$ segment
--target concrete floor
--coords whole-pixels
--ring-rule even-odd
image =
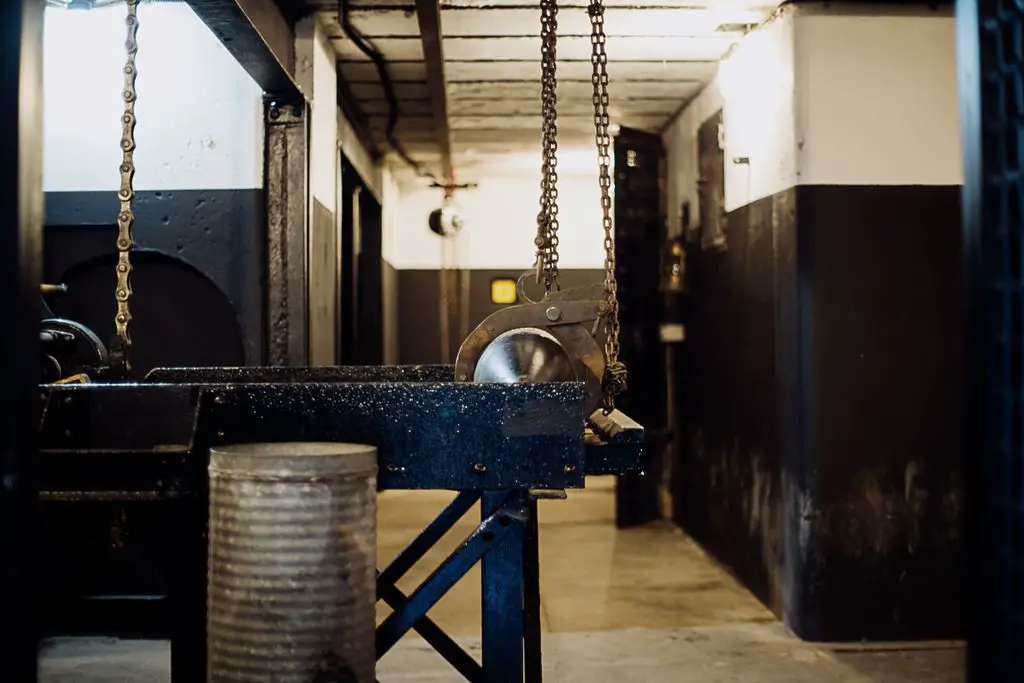
[[[546,634],[544,643],[546,680],[559,683],[873,683],[963,683],[963,649],[955,644],[917,644],[905,646],[824,648],[807,645],[792,637],[743,587],[710,560],[693,541],[667,523],[619,532],[614,527],[614,500],[611,480],[597,480],[585,491],[571,493],[568,501],[541,502],[542,626]],[[168,680],[169,648],[164,642],[123,642],[92,639],[48,642],[42,658],[42,681],[49,683],[149,683]],[[451,499],[452,494],[429,492],[387,492],[381,495],[379,556],[382,567]],[[417,636],[410,635],[378,664],[380,683],[415,681],[425,683],[462,680]],[[478,653],[480,605],[477,571],[448,594],[430,613],[433,619],[472,652]],[[399,586],[410,592],[475,524],[472,512]],[[380,606],[378,620],[388,615],[387,607]]]

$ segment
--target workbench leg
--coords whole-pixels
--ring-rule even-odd
[[[524,645],[525,677],[526,683],[542,683],[542,653],[541,602],[539,564],[539,536],[538,501],[531,498],[528,504],[528,515],[523,536],[524,608]]]
[[[179,537],[176,547],[181,549],[176,558],[174,583],[175,600],[171,628],[171,683],[201,683],[206,680],[206,587],[206,553],[207,504],[191,500],[189,505],[182,505],[178,529]]]
[[[523,683],[524,608],[523,520],[509,520],[512,525],[507,534],[494,544],[482,560],[482,663],[484,683]],[[483,520],[510,496],[520,494],[505,492],[485,492],[482,498],[481,512]]]

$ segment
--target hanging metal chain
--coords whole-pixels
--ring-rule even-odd
[[[538,227],[535,242],[537,249],[536,267],[538,280],[543,279],[547,293],[558,290],[558,249],[557,134],[557,85],[556,68],[557,46],[557,0],[541,0],[540,8],[541,20],[541,92],[542,114],[542,153],[540,209],[537,220]]]
[[[611,140],[610,127],[606,42],[603,0],[592,0],[587,8],[592,27],[591,31],[593,76],[592,75],[595,134],[598,155],[599,175],[605,255],[605,300],[603,308],[606,336],[605,344],[604,409],[606,413],[613,411],[615,396],[625,391],[627,383],[626,366],[619,361],[619,316],[615,267],[615,250],[612,217],[611,188]]]
[[[135,171],[134,159],[135,139],[136,66],[138,22],[138,0],[127,0],[126,39],[127,60],[123,70],[124,84],[122,95],[125,104],[122,118],[122,134],[120,145],[123,156],[120,168],[120,179],[117,247],[118,257],[116,268],[117,282],[115,292],[116,311],[115,322],[116,339],[112,347],[113,364],[126,374],[130,367],[128,357],[131,341],[129,329],[131,318],[129,303],[132,293],[130,281],[131,269],[130,253],[133,245],[132,232],[135,220],[133,209],[134,191],[133,183]]]

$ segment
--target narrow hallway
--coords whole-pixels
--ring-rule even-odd
[[[803,643],[789,634],[763,606],[684,534],[667,522],[629,530],[614,528],[614,480],[592,479],[587,490],[571,492],[565,501],[541,501],[541,560],[545,677],[555,683],[963,683],[963,648],[956,643],[846,644],[832,648]],[[46,683],[150,683],[169,680],[169,647],[167,642],[64,639],[45,644],[41,680]],[[379,565],[384,566],[452,498],[443,492],[383,491],[379,503]],[[379,683],[454,683],[462,679],[415,634],[408,636],[378,664]],[[479,657],[480,590],[477,568],[431,611],[430,616],[473,655]],[[472,512],[398,584],[405,592],[413,589],[474,527]],[[386,607],[379,606],[378,620],[389,614]]]
[[[542,607],[546,672],[552,681],[590,683],[717,683],[919,683],[962,683],[963,651],[958,643],[930,643],[820,647],[806,644],[791,636],[767,609],[675,526],[667,522],[621,531],[614,527],[614,478],[590,478],[587,490],[569,492],[568,500],[540,502]],[[386,565],[452,497],[444,492],[389,491],[381,494],[379,513],[379,565]],[[459,585],[430,612],[434,621],[478,655],[480,608],[478,569]],[[378,666],[379,681],[459,681],[458,675],[415,634],[400,643],[401,652],[385,657]],[[474,526],[472,512],[399,585],[405,592],[412,590]],[[390,612],[381,602],[378,619]]]

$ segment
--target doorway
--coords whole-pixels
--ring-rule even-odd
[[[379,365],[383,363],[382,230],[382,205],[347,159],[341,155],[340,210],[338,268],[338,322],[336,356],[340,365]]]

